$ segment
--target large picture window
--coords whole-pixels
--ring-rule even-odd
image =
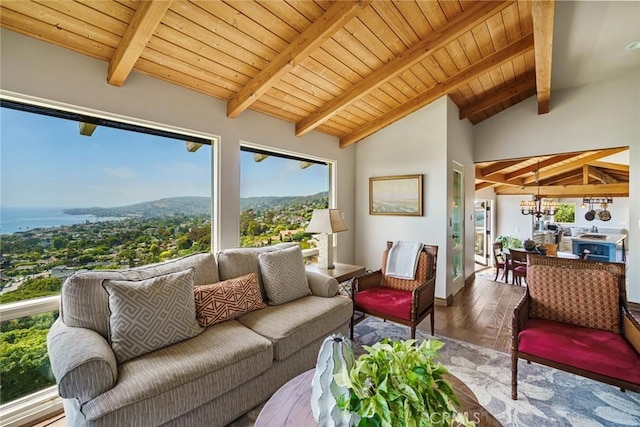
[[[240,246],[245,247],[258,247],[293,241],[298,242],[302,249],[307,249],[315,246],[312,236],[304,231],[315,209],[325,209],[330,206],[331,168],[328,163],[312,159],[246,147],[242,147],[241,158],[241,189]]]
[[[209,141],[198,138],[36,107],[3,102],[0,119],[1,133],[1,178],[0,255],[1,261],[0,308],[21,301],[38,299],[59,294],[64,279],[79,270],[119,269],[162,261],[198,252],[211,251],[211,186],[212,148]],[[4,319],[0,325],[0,378],[1,386],[0,403],[4,404],[54,384],[46,351],[46,333],[58,313],[49,306],[40,314]]]

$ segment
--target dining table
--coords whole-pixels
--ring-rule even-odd
[[[559,251],[552,255],[535,251],[528,251],[524,249],[517,248],[511,248],[511,250],[515,250],[529,254],[542,255],[553,257],[568,259],[579,259],[579,256],[570,252],[565,252]],[[505,279],[505,283],[509,283],[508,279],[509,277],[509,271],[511,271],[512,259],[511,260],[510,248],[503,249],[503,253],[505,257],[505,273],[503,276]]]

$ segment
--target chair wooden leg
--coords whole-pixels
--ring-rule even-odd
[[[411,328],[411,339],[415,339],[415,334],[416,328],[417,327],[413,326]]]
[[[431,331],[431,335],[434,336],[435,336],[434,329],[434,311],[432,310],[430,314],[430,319]]]
[[[356,313],[352,313],[352,315],[350,321],[350,338],[353,342],[354,330],[354,314]]]
[[[496,268],[496,275],[494,279],[494,281],[498,281],[497,280],[500,270],[500,268]],[[504,277],[504,272],[503,275]]]
[[[511,357],[512,355],[511,368],[512,373],[511,386],[512,390],[511,395],[512,400],[517,400],[517,383],[518,363],[518,359],[516,351],[514,351],[512,343]]]

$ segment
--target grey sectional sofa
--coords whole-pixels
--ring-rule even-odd
[[[102,285],[104,279],[139,280],[193,268],[195,285],[209,284],[254,272],[261,284],[259,257],[260,252],[279,250],[282,245],[267,248],[225,250],[218,254],[199,254],[164,263],[118,271],[94,271],[75,274],[67,279],[62,287],[60,317],[52,327],[48,337],[49,354],[69,426],[224,426],[265,400],[289,379],[314,366],[320,345],[328,334],[347,333],[352,307],[350,299],[337,296],[338,285],[335,280],[316,273],[306,273],[311,294],[284,304],[265,307],[208,327],[196,336],[118,364],[109,342],[109,297]]]

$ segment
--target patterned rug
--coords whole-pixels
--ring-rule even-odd
[[[509,354],[444,337],[435,337],[446,344],[441,350],[441,362],[473,391],[479,402],[505,426],[529,426],[533,427],[560,426],[590,427],[603,426],[640,426],[640,394],[628,391],[623,394],[618,388],[536,364],[528,364],[524,361],[519,361],[518,401],[511,400],[511,362]],[[409,339],[409,328],[369,317],[356,326],[354,337],[355,344],[371,345],[387,337],[393,340]],[[433,337],[424,332],[417,331],[417,339],[428,339]]]

